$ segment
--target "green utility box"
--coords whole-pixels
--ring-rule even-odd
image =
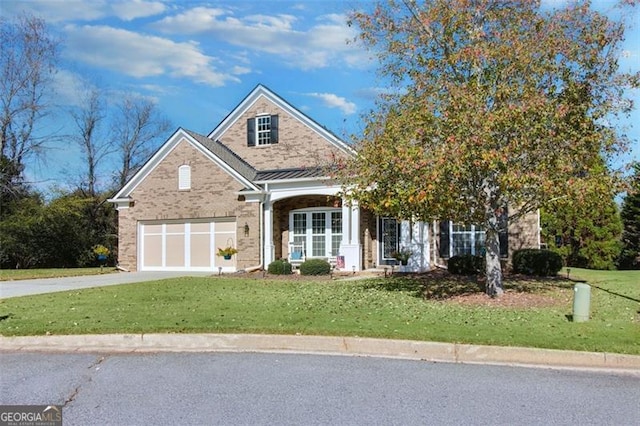
[[[572,318],[573,322],[584,322],[589,320],[590,314],[590,293],[591,287],[588,285],[583,283],[579,283],[574,286],[573,314]]]

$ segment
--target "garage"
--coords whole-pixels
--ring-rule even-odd
[[[217,271],[220,266],[223,271],[235,271],[235,256],[228,260],[216,255],[218,247],[236,246],[236,223],[235,218],[216,219],[181,220],[169,221],[141,221],[138,225],[139,245],[139,260],[138,271]]]

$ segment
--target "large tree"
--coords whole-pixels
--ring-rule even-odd
[[[3,174],[5,166],[13,172],[18,171],[16,178],[20,177],[28,157],[40,154],[47,140],[42,133],[36,131],[39,122],[47,113],[51,106],[47,101],[56,67],[58,56],[58,42],[51,36],[44,21],[28,15],[21,15],[12,20],[0,17],[0,154],[3,158]]]
[[[377,213],[421,220],[447,219],[485,227],[487,292],[491,297],[503,293],[499,234],[507,223],[501,219],[507,207],[509,222],[535,210],[549,200],[569,196],[578,202],[588,190],[611,188],[611,174],[596,167],[605,155],[613,154],[623,142],[612,128],[604,126],[604,119],[630,106],[621,100],[628,85],[637,84],[637,77],[618,74],[617,55],[625,27],[592,10],[586,1],[562,9],[542,10],[539,1],[515,0],[433,0],[424,2],[391,0],[376,4],[372,11],[354,11],[351,22],[360,27],[360,40],[377,54],[381,75],[397,87],[381,98],[377,109],[368,117],[366,130],[358,144],[358,155],[341,169],[346,194]]]
[[[633,165],[634,174],[631,178],[629,191],[625,197],[623,203],[621,213],[624,228],[622,241],[623,247],[619,263],[619,268],[624,269],[640,269],[640,163],[638,162]]]
[[[96,186],[98,178],[98,168],[103,159],[110,153],[110,146],[109,142],[103,133],[101,133],[101,126],[106,117],[106,108],[101,90],[95,87],[89,87],[83,91],[79,105],[71,110],[71,115],[76,126],[76,131],[72,138],[80,148],[84,157],[86,168],[82,176],[82,182],[78,187],[91,197],[96,197]]]

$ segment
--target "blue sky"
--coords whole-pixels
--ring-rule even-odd
[[[300,0],[296,1],[241,1],[85,0],[0,0],[0,14],[9,17],[24,10],[46,20],[51,30],[63,40],[61,68],[56,78],[56,98],[62,105],[77,104],[83,78],[95,82],[108,92],[112,101],[132,92],[153,99],[175,128],[180,126],[206,135],[259,83],[264,84],[315,120],[345,140],[362,129],[361,115],[373,106],[374,95],[382,89],[382,84],[376,77],[376,64],[369,53],[356,44],[345,43],[357,33],[346,25],[346,13],[354,8],[370,5],[367,1]],[[69,171],[79,168],[74,146],[58,146],[46,162],[28,169],[32,179],[47,184],[65,185]],[[620,64],[622,70],[640,71],[640,7],[636,7],[635,15],[628,18],[635,28],[628,34]],[[627,158],[639,160],[640,112],[637,107],[631,118],[622,124],[638,123],[628,134],[635,141]],[[598,9],[608,11],[614,4],[613,0],[594,1]],[[640,90],[631,95],[640,106]],[[548,5],[561,4],[561,0],[544,0]]]

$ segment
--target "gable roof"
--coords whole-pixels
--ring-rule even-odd
[[[192,131],[189,131],[179,127],[174,133],[128,182],[124,185],[110,201],[114,201],[128,198],[138,185],[142,183],[147,176],[161,163],[164,158],[171,153],[181,140],[186,140],[193,146],[239,182],[247,189],[259,191],[259,188],[252,182],[256,174],[256,170],[245,162],[226,147]]]
[[[174,133],[142,167],[109,201],[115,202],[126,200],[135,189],[161,162],[176,146],[183,138],[245,187],[243,191],[261,191],[257,184],[277,181],[318,179],[328,177],[327,169],[320,167],[305,167],[258,171],[225,145],[216,140],[242,116],[249,107],[263,96],[287,113],[315,132],[335,147],[350,155],[355,155],[355,150],[331,132],[297,109],[263,85],[259,84],[240,103],[231,113],[227,115],[217,127],[207,136],[179,127]]]
[[[257,172],[254,168],[245,161],[234,152],[224,145],[204,136],[192,131],[184,129],[186,132],[205,147],[247,179],[251,181],[255,180]]]
[[[218,140],[246,111],[249,108],[261,97],[265,97],[287,113],[292,117],[300,121],[306,126],[314,131],[321,137],[328,141],[331,145],[348,154],[355,155],[355,150],[326,128],[296,108],[262,84],[258,84],[213,130],[209,133],[208,138],[214,140]]]

